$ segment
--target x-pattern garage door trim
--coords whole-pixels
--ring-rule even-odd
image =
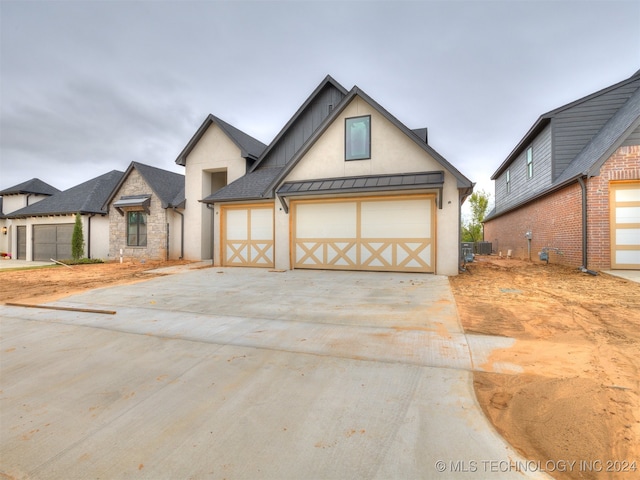
[[[418,196],[346,198],[332,200],[335,202],[357,202],[357,225],[355,238],[311,238],[297,237],[295,219],[293,219],[292,244],[292,263],[294,268],[378,270],[435,272],[434,261],[435,257],[433,237],[435,233],[433,199],[434,195],[422,195]],[[362,238],[361,225],[360,205],[366,201],[404,200],[422,200],[429,199],[430,213],[430,238]],[[323,203],[327,201],[306,201],[302,200],[295,203],[296,207],[302,203]],[[425,261],[424,255],[429,258]]]
[[[223,228],[222,255],[222,264],[226,266],[244,266],[274,268],[274,262],[273,217],[273,206],[257,205],[244,205],[242,206],[231,206],[222,208]],[[227,213],[231,210],[243,210],[247,211],[247,223],[246,228],[248,238],[240,239],[227,239]],[[266,209],[271,210],[271,239],[256,239],[252,238],[252,217],[251,212],[258,209]]]

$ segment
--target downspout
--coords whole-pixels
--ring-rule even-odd
[[[184,214],[178,211],[176,207],[172,207],[173,211],[181,216],[181,244],[180,255],[179,259],[182,260],[184,256]]]
[[[88,216],[87,241],[87,258],[91,259],[91,218],[96,214],[92,214]]]
[[[578,177],[578,183],[580,184],[582,196],[582,268],[587,269],[588,267],[587,263],[588,259],[587,248],[588,247],[587,240],[587,193],[586,186],[585,182],[582,177]]]
[[[215,248],[214,244],[215,238],[215,204],[205,203],[207,209],[211,210],[212,214],[211,235],[211,248],[212,266],[215,265]]]

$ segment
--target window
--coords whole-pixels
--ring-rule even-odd
[[[361,117],[347,118],[345,122],[345,160],[354,160],[367,159],[371,158],[371,116],[363,116]]]
[[[509,193],[510,193],[511,189],[510,174],[510,170],[507,170],[506,173],[506,192]]]
[[[529,147],[526,152],[527,172],[527,178],[532,178],[533,176],[533,154],[532,147]]]
[[[147,246],[147,214],[141,211],[127,212],[127,246]]]

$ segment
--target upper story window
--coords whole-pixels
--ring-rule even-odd
[[[533,176],[533,150],[531,146],[527,149],[526,154],[527,174],[527,178],[532,178]]]
[[[510,193],[511,189],[511,183],[510,174],[510,170],[507,170],[506,173],[506,193]]]
[[[371,158],[371,116],[363,116],[359,117],[347,118],[345,121],[345,160],[354,160],[367,159]]]

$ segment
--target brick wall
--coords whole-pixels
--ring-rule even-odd
[[[609,269],[611,264],[610,213],[609,205],[610,191],[609,187],[612,182],[634,180],[640,180],[640,146],[627,146],[618,148],[614,154],[603,165],[598,176],[590,178],[587,185],[588,221],[588,243],[589,267],[595,269]]]
[[[580,185],[576,183],[534,201],[517,210],[499,217],[486,223],[484,233],[485,240],[492,243],[494,253],[506,254],[510,248],[515,258],[528,258],[526,232],[532,231],[531,258],[538,262],[538,252],[545,246],[559,248],[563,255],[550,254],[550,262],[564,264],[577,267],[582,265],[582,198]],[[590,178],[586,183],[587,188],[588,222],[587,239],[588,267],[592,269],[609,269],[611,264],[610,249],[609,186],[611,182],[640,179],[640,146],[625,146],[618,149],[603,165],[598,176]]]
[[[137,171],[133,169],[114,198],[114,202],[126,195],[151,195],[150,212],[147,218],[147,245],[143,247],[137,247],[127,246],[127,215],[122,215],[111,204],[109,210],[109,256],[113,259],[119,259],[121,248],[123,252],[123,258],[128,259],[166,260],[167,256],[166,246],[167,238],[167,217],[166,210],[162,208],[161,201]]]
[[[544,247],[558,248],[563,254],[550,253],[550,262],[579,266],[582,262],[581,235],[582,224],[581,219],[581,194],[579,185],[575,184],[531,202],[517,210],[504,215],[486,223],[484,233],[485,240],[491,243],[495,254],[501,252],[505,257],[510,249],[514,258],[528,259],[528,241],[525,237],[526,232],[531,231],[532,235],[531,246],[531,260],[538,261],[538,252]]]

